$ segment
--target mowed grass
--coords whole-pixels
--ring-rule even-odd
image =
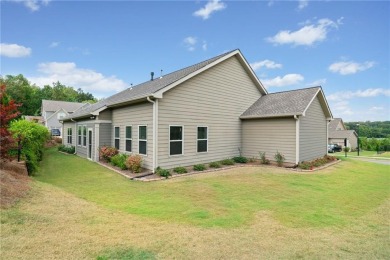
[[[390,160],[390,152],[386,152],[380,153],[379,154],[375,151],[360,151],[359,154],[359,156],[368,157],[372,157],[389,158]],[[358,156],[357,151],[353,151],[355,152],[348,152],[347,156]],[[333,155],[341,156],[345,156],[345,152],[338,152]]]
[[[1,211],[1,233],[0,242],[2,259],[297,259],[388,259],[390,254],[389,223],[389,172],[386,166],[348,160],[322,171],[310,174],[297,173],[277,168],[240,168],[151,183],[130,181],[94,163],[72,156],[64,155],[51,150],[46,155],[39,175],[35,177],[30,195],[12,208]]]
[[[42,164],[40,173],[36,176],[36,180],[54,185],[81,198],[108,208],[159,220],[197,225],[205,227],[236,227],[250,223],[253,219],[255,213],[264,210],[269,210],[276,219],[285,225],[295,227],[308,227],[339,226],[348,224],[353,218],[361,216],[383,203],[389,196],[390,179],[388,166],[359,162],[344,162],[323,171],[312,174],[304,174],[277,168],[238,168],[230,170],[156,182],[143,182],[131,181],[97,164],[75,156],[60,154],[50,149]]]

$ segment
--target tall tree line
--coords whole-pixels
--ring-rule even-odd
[[[390,121],[377,121],[373,122],[368,121],[364,122],[351,122],[345,123],[347,129],[354,130],[358,133],[360,137],[375,138],[390,138]]]
[[[76,90],[72,87],[63,85],[59,82],[52,83],[52,86],[48,85],[43,86],[42,88],[31,83],[21,74],[16,76],[8,75],[4,77],[0,77],[0,84],[6,84],[6,94],[17,103],[22,104],[19,108],[21,115],[40,115],[41,104],[43,99],[50,100],[77,102],[86,102],[93,103],[97,101],[97,100],[91,93],[85,92],[80,88]]]

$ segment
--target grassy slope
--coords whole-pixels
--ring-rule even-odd
[[[51,151],[42,166],[42,170],[36,179],[40,181],[50,183],[87,200],[112,209],[171,222],[187,223],[204,226],[236,227],[250,222],[256,212],[263,210],[271,210],[274,217],[286,225],[298,227],[310,227],[340,225],[345,225],[352,219],[363,215],[383,203],[389,196],[390,179],[388,177],[388,166],[382,165],[375,165],[363,162],[344,162],[320,173],[314,174],[298,174],[287,170],[272,168],[239,168],[218,173],[204,174],[203,176],[148,183],[130,181],[96,164],[74,156],[67,156]]]
[[[1,231],[0,242],[2,259],[94,259],[128,258],[195,259],[292,259],[296,258],[309,259],[385,259],[390,255],[388,218],[390,205],[388,184],[385,169],[378,165],[346,161],[321,173],[309,174],[293,174],[279,169],[259,168],[245,168],[154,183],[131,182],[88,161],[51,152],[42,166],[42,171],[33,183],[33,190],[27,198],[13,208],[1,211]],[[153,213],[151,217],[145,217],[148,212]],[[85,173],[77,172],[81,167]]]

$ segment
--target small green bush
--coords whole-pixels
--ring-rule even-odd
[[[237,156],[232,158],[235,163],[247,163],[248,161],[249,160],[245,157],[241,156]]]
[[[59,145],[57,149],[58,149],[58,151],[64,152],[70,154],[74,154],[75,152],[75,146],[66,146],[62,144],[63,145]]]
[[[127,158],[125,163],[126,167],[132,171],[134,173],[139,173],[141,170],[142,169],[142,165],[143,161],[142,156],[135,154],[136,155],[131,155],[128,157]]]
[[[261,165],[262,164],[269,164],[270,162],[270,160],[266,158],[266,152],[259,152],[260,158]]]
[[[203,164],[198,164],[193,166],[193,170],[198,171],[202,171],[206,170],[206,166]]]
[[[124,154],[118,154],[111,157],[110,163],[114,166],[116,166],[123,170],[124,170],[128,169],[126,165],[127,158],[129,157],[128,155]]]
[[[177,167],[172,170],[176,173],[181,174],[187,173],[187,169],[184,167]]]
[[[222,165],[218,162],[211,162],[210,164],[209,162],[209,167],[212,168],[220,168],[221,166]]]
[[[285,160],[285,158],[283,154],[277,151],[274,157],[277,163],[277,164],[279,167],[283,166],[283,164]]]
[[[302,162],[298,164],[298,167],[305,170],[308,170],[312,168],[312,164],[310,162],[302,161]]]
[[[162,177],[165,177],[167,179],[170,175],[171,177],[171,174],[169,170],[158,167],[156,169],[156,174]]]
[[[234,165],[235,164],[234,160],[230,159],[225,159],[220,162],[222,165]]]

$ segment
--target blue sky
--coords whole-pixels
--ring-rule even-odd
[[[344,121],[379,121],[390,120],[390,74],[389,70],[390,54],[390,25],[389,21],[390,1],[223,1],[219,0],[201,1],[35,1],[9,0],[1,2],[1,65],[0,72],[2,76],[22,74],[39,86],[59,81],[63,84],[90,92],[101,99],[126,88],[131,84],[135,85],[149,80],[151,70],[159,77],[161,68],[164,74],[188,66],[228,51],[239,48],[270,93],[319,85],[323,87],[334,117],[342,117]]]

